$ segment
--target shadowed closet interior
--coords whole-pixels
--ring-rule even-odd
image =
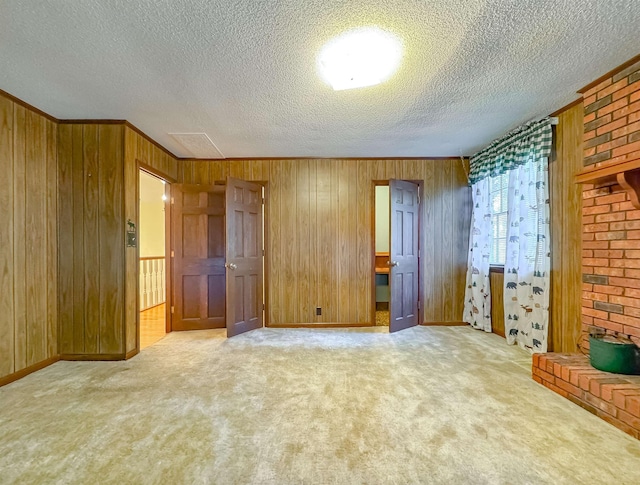
[[[389,274],[390,214],[389,205],[390,207],[389,189],[389,185],[376,185],[375,188],[375,322],[377,326],[389,326],[389,310],[390,288]]]

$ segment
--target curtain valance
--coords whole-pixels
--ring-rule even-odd
[[[486,148],[473,155],[470,160],[470,185],[487,177],[499,175],[516,167],[524,164],[531,159],[546,158],[550,156],[552,144],[551,118],[544,119],[527,123],[519,127],[493,142]]]

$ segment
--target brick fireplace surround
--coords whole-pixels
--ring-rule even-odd
[[[584,184],[583,188],[582,321],[581,349],[588,351],[588,330],[590,326],[597,326],[629,337],[640,345],[640,210],[632,205],[630,197],[617,184],[604,186]],[[640,158],[640,59],[622,67],[583,91],[584,117],[584,167],[601,167]],[[548,353],[533,356],[533,376],[535,380],[640,440],[640,377],[611,374],[593,369],[585,355]]]

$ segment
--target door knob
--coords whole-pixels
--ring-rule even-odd
[[[233,270],[237,269],[237,265],[233,263],[228,263],[227,262],[226,267],[229,269]]]
[[[399,263],[396,261],[387,261],[387,263],[390,267],[394,267],[398,265]]]

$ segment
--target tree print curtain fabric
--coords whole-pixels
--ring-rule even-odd
[[[546,352],[547,348],[550,269],[548,164],[552,143],[551,119],[545,119],[528,123],[512,131],[472,157],[470,161],[470,181],[473,193],[473,206],[464,312],[464,321],[477,328],[491,332],[489,273],[489,261],[491,245],[491,213],[489,203],[489,178],[509,172],[506,260],[504,274],[505,306],[505,328],[508,344],[516,343],[531,352]]]
[[[516,344],[531,352],[547,352],[549,294],[550,288],[550,248],[548,163],[546,158],[532,158],[525,164],[517,167],[509,172],[506,258],[504,276],[505,333],[509,344]]]
[[[491,304],[489,278],[490,265],[489,263],[491,247],[491,216],[489,190],[489,179],[485,178],[475,183],[472,188],[473,207],[469,245],[467,279],[463,320],[473,327],[488,332],[492,332],[491,321]]]

